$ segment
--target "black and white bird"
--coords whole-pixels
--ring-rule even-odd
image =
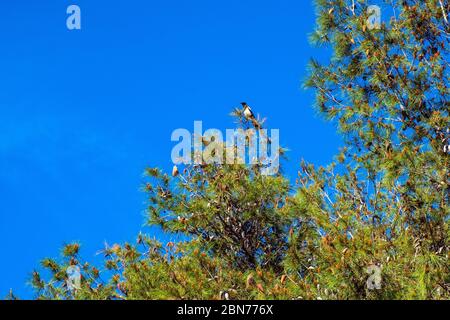
[[[252,123],[255,128],[255,129],[260,130],[262,129],[262,125],[261,124],[256,118],[252,110],[249,105],[245,102],[240,103],[243,107],[243,114],[246,119]]]
[[[246,102],[242,102],[241,105],[242,105],[244,109],[243,112],[244,116],[248,119],[253,119],[255,118],[252,110],[248,104]]]

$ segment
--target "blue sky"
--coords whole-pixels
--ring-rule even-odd
[[[203,120],[203,128],[234,128],[233,120],[227,114],[242,101],[247,101],[255,111],[268,118],[267,126],[280,130],[281,144],[290,149],[286,172],[293,179],[301,157],[318,165],[330,163],[341,143],[334,126],[321,120],[312,108],[313,92],[300,89],[310,57],[326,59],[325,49],[311,48],[306,38],[313,29],[315,16],[312,1],[286,0],[230,0],[152,1],[146,0],[112,1],[96,0],[50,1],[19,0],[0,2],[1,51],[0,61],[0,298],[13,288],[20,297],[31,298],[32,292],[26,283],[32,270],[44,256],[58,257],[61,246],[74,240],[81,242],[85,259],[93,260],[105,241],[111,244],[134,240],[140,230],[160,236],[157,231],[144,228],[145,195],[139,191],[143,182],[142,173],[147,166],[159,166],[166,170],[171,170],[171,149],[176,144],[170,141],[172,130],[179,128],[193,129],[193,120]],[[69,31],[66,27],[66,9],[71,3],[81,6],[82,30]]]

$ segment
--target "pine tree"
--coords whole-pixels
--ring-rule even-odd
[[[450,7],[448,1],[391,1],[384,15],[392,14],[379,28],[371,29],[367,27],[368,11],[366,1],[317,1],[318,18],[316,30],[310,39],[317,44],[333,46],[334,56],[326,66],[311,61],[311,75],[306,85],[317,90],[316,104],[321,113],[330,119],[335,119],[346,140],[346,147],[337,158],[344,168],[326,170],[322,172],[306,167],[302,169],[300,203],[312,198],[317,199],[316,206],[329,215],[325,218],[318,212],[315,223],[325,234],[320,250],[332,252],[324,255],[329,261],[316,262],[328,271],[322,274],[329,289],[332,282],[337,290],[332,295],[343,298],[375,297],[380,298],[438,298],[449,293],[448,244],[449,237],[448,220],[449,162],[448,149],[449,106],[448,67],[450,27],[446,17]],[[360,266],[375,263],[383,266],[383,291],[364,292],[364,272]],[[352,293],[338,290],[342,285],[352,287]]]
[[[443,0],[413,1],[387,1],[380,28],[368,28],[369,2],[361,0],[317,0],[317,26],[310,39],[314,44],[333,48],[333,56],[327,64],[311,61],[310,75],[304,85],[317,93],[316,106],[319,113],[337,125],[345,140],[345,146],[328,167],[318,167],[302,161],[295,184],[280,174],[269,176],[261,175],[261,164],[247,165],[198,164],[180,168],[171,176],[156,168],[147,169],[148,183],[143,187],[148,196],[148,222],[183,240],[163,244],[141,233],[135,243],[107,246],[103,251],[105,266],[102,271],[81,259],[78,244],[66,245],[62,260],[44,259],[41,264],[51,275],[44,277],[36,270],[31,280],[39,299],[441,299],[450,299],[450,275],[448,263],[449,235],[449,71],[450,3]],[[69,290],[66,270],[70,266],[79,266],[82,276],[80,288]],[[261,122],[247,119],[239,109],[234,111],[242,128],[261,128]],[[381,278],[375,288],[367,284],[375,270]]]

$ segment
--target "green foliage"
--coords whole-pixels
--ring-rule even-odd
[[[361,0],[317,0],[317,27],[311,38],[312,43],[333,47],[334,55],[327,65],[312,60],[310,76],[305,85],[317,92],[316,106],[320,114],[338,125],[345,138],[346,147],[326,169],[302,161],[296,182],[292,183],[280,174],[273,176],[261,176],[259,166],[203,164],[187,166],[174,178],[156,169],[147,169],[148,183],[143,187],[148,196],[148,224],[160,226],[165,233],[183,236],[184,241],[163,244],[144,235],[139,235],[136,244],[115,245],[104,249],[105,266],[102,272],[80,258],[78,244],[66,245],[61,262],[44,259],[41,266],[50,274],[47,281],[35,270],[31,281],[40,299],[246,299],[450,299],[450,276],[448,260],[449,238],[449,156],[447,146],[449,142],[449,54],[450,24],[446,21],[450,6],[448,1],[388,1],[393,17],[378,29],[369,30],[366,23],[368,2]],[[67,287],[67,266],[79,265],[83,273],[81,288],[70,292]],[[381,289],[369,290],[367,268],[373,264],[381,268]],[[234,111],[240,126],[261,128],[261,122],[246,119],[240,110]]]

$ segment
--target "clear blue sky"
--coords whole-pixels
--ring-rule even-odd
[[[139,191],[145,166],[159,166],[168,171],[171,167],[171,132],[177,128],[193,129],[193,120],[202,120],[206,128],[233,128],[233,121],[227,114],[242,101],[247,101],[256,112],[266,116],[270,127],[280,129],[281,143],[290,149],[287,173],[293,178],[301,158],[317,164],[328,164],[337,152],[341,143],[333,125],[324,122],[311,107],[313,93],[300,88],[310,57],[325,58],[326,51],[309,46],[306,36],[313,30],[315,15],[311,0],[226,0],[157,1],[147,0],[109,1],[66,0],[18,0],[0,2],[1,47],[0,58],[0,297],[4,297],[12,287],[20,297],[29,298],[33,295],[26,283],[32,270],[44,256],[57,257],[62,245],[73,240],[81,242],[85,259],[92,260],[105,241],[111,244],[134,240],[140,230],[151,232],[144,227],[144,195]],[[66,8],[71,4],[80,5],[82,12],[82,31],[69,31],[66,27]]]

